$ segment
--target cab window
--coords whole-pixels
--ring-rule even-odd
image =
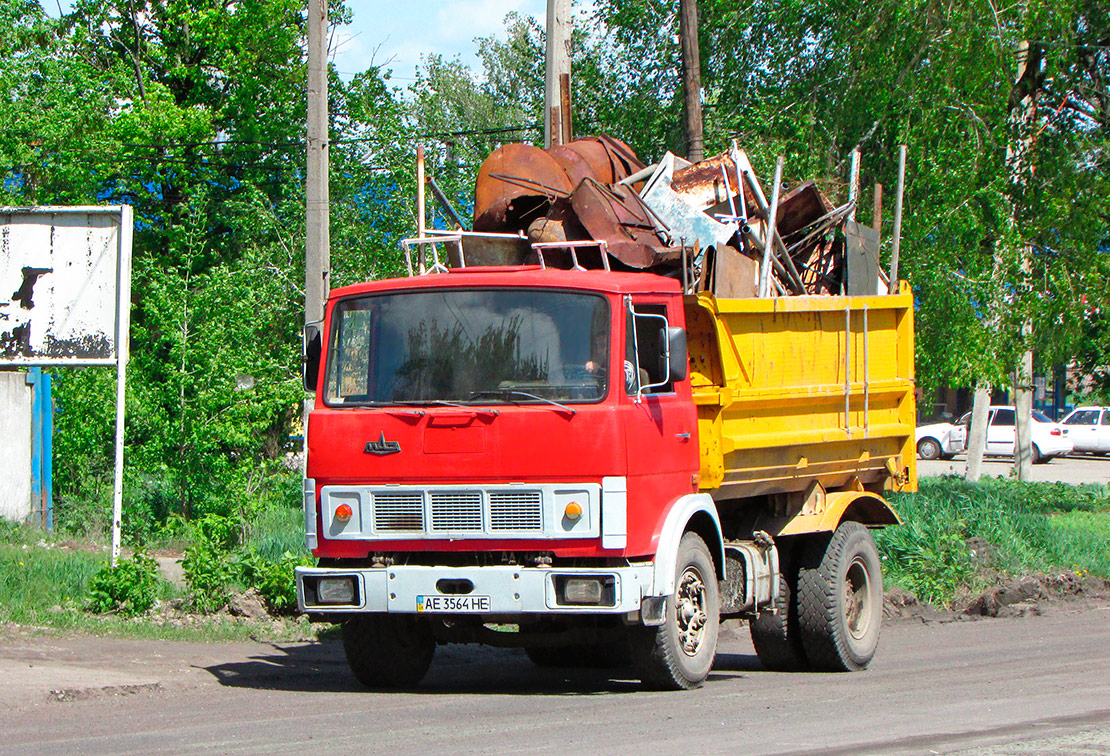
[[[1066,425],[1097,425],[1099,417],[1099,410],[1081,410],[1073,413],[1066,421]]]
[[[995,414],[991,422],[991,426],[998,426],[1011,427],[1015,425],[1015,411],[1011,409],[999,409]]]
[[[625,351],[626,389],[630,395],[635,395],[642,385],[644,394],[658,394],[674,392],[673,382],[669,380],[669,367],[665,358],[667,347],[667,311],[665,305],[635,304],[627,311]]]

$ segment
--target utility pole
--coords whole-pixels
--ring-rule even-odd
[[[330,268],[329,211],[328,101],[327,62],[327,0],[308,0],[307,162],[306,169],[305,323],[322,321]]]
[[[327,49],[327,0],[308,0],[307,109],[305,284],[305,324],[322,321],[330,273],[328,114]],[[312,399],[306,399],[303,406],[303,458],[307,460],[309,416],[313,406]]]
[[[680,0],[679,24],[682,54],[685,126],[686,138],[686,158],[692,162],[697,162],[704,159],[703,121],[702,116],[698,30],[697,4],[696,0]]]
[[[545,148],[565,143],[564,135],[571,134],[569,105],[570,95],[570,84],[571,4],[570,0],[547,0],[547,13],[544,144]]]
[[[1008,118],[1011,127],[1012,139],[1007,151],[1007,163],[1010,185],[1011,224],[1016,229],[1020,228],[1019,216],[1022,203],[1026,202],[1025,194],[1034,173],[1033,151],[1035,139],[1034,134],[1037,118],[1037,98],[1043,85],[1041,66],[1044,51],[1039,42],[1021,41],[1016,50],[1017,69],[1011,94],[1011,108]],[[1032,462],[1031,417],[1033,397],[1033,355],[1029,344],[1032,333],[1032,319],[1026,314],[1023,319],[1021,333],[1023,348],[1015,372],[1014,393],[1015,417],[1015,449],[1013,470],[1018,480],[1030,480],[1032,476]],[[1023,276],[1023,286],[1030,287],[1030,261],[1032,257],[1032,246],[1022,239],[1017,250]]]

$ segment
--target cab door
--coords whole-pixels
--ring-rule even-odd
[[[1065,426],[1068,430],[1068,437],[1073,443],[1075,451],[1098,451],[1100,447],[1099,430],[1105,431],[1110,430],[1110,426],[1099,426],[1100,411],[1096,409],[1083,409],[1075,411],[1066,418]]]
[[[949,432],[945,445],[946,447],[945,451],[950,454],[962,453],[967,449],[968,431],[971,420],[971,413],[969,412],[958,419]]]
[[[988,426],[986,448],[986,453],[999,456],[1009,456],[1014,454],[1016,443],[1016,431],[1015,410],[1008,408],[1000,408],[992,411]]]
[[[650,553],[652,538],[671,503],[680,496],[697,491],[696,474],[700,468],[697,432],[697,419],[688,377],[672,382],[665,358],[668,327],[684,326],[684,315],[679,298],[632,296],[624,300],[624,348],[622,358],[623,385],[614,381],[613,390],[624,392],[621,410],[625,424],[628,479],[628,550],[642,554]]]

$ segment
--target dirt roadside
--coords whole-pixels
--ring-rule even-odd
[[[340,644],[335,640],[289,643],[234,642],[209,644],[168,641],[123,639],[71,634],[51,629],[7,626],[0,628],[0,712],[8,714],[49,703],[183,691],[220,684],[224,670],[240,670],[248,664],[257,676],[301,677],[297,685],[311,689],[335,686],[341,689],[357,689],[347,670]],[[897,625],[965,623],[980,620],[1013,620],[1056,613],[1105,612],[1110,609],[1110,587],[1105,580],[1080,579],[1048,576],[1027,577],[1000,584],[975,596],[966,597],[958,609],[942,610],[918,603],[913,596],[896,590],[886,595],[884,624],[895,633]],[[747,628],[730,621],[722,631],[722,647],[746,641]]]

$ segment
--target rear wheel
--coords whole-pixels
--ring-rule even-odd
[[[1049,462],[1053,458],[1043,456],[1035,443],[1031,446],[1032,464],[1044,464]]]
[[[806,546],[798,579],[798,608],[800,633],[806,658],[814,669],[822,671],[851,671],[864,669],[871,662],[877,647],[882,614],[882,579],[880,561],[872,536],[866,527],[856,522],[841,523],[829,540],[817,539]]]
[[[716,571],[709,549],[697,534],[690,532],[683,536],[679,546],[676,567],[675,593],[666,600],[664,623],[657,627],[638,628],[629,638],[632,662],[645,685],[657,689],[678,690],[698,687],[708,676],[715,656],[720,618],[720,604]]]
[[[750,635],[757,655],[764,668],[773,671],[803,671],[809,668],[802,643],[797,614],[797,574],[796,561],[793,557],[797,544],[787,544],[780,540],[779,546],[780,570],[779,590],[772,611],[764,611],[749,622]]]
[[[362,614],[346,620],[342,626],[343,647],[349,667],[360,683],[371,688],[402,688],[416,686],[426,674],[435,651],[436,643],[431,627],[423,618],[408,615]]]
[[[935,439],[927,437],[920,440],[917,445],[917,450],[918,454],[922,459],[929,460],[934,460],[940,458],[942,451],[940,443]]]

